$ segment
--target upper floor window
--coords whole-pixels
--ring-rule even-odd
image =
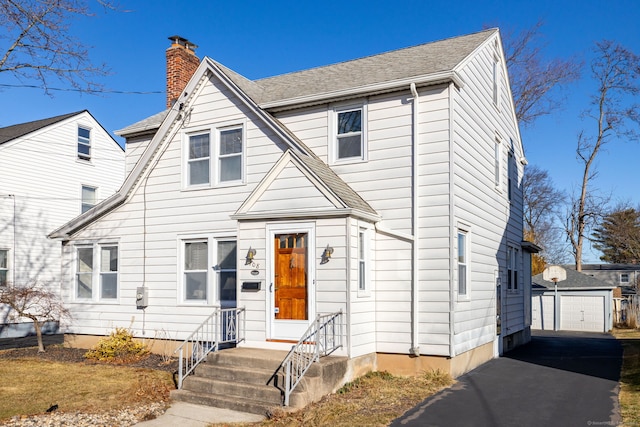
[[[83,185],[81,191],[82,195],[81,210],[81,214],[86,212],[96,205],[96,187],[87,186]]]
[[[240,182],[244,180],[244,155],[245,151],[244,130],[242,126],[221,127],[213,131],[209,130],[188,135],[187,139],[186,178],[186,187],[208,187],[213,185]]]
[[[367,267],[367,259],[368,247],[367,234],[366,229],[360,229],[358,235],[358,291],[367,291],[368,276]]]
[[[0,286],[6,286],[9,278],[8,259],[8,255],[9,251],[5,249],[0,249]]]
[[[499,137],[496,137],[494,144],[494,182],[496,190],[500,190],[501,184],[502,157],[502,145]]]
[[[364,105],[357,107],[335,109],[335,120],[333,158],[335,162],[342,162],[366,160],[366,109]]]
[[[514,156],[512,151],[510,151],[508,155],[507,171],[508,187],[508,200],[511,201],[513,200],[513,180],[515,161]]]
[[[118,298],[118,246],[114,244],[81,246],[76,249],[76,289],[75,293],[77,299],[87,299],[114,300]]]
[[[629,283],[629,274],[627,273],[621,273],[620,276],[620,283]]]
[[[519,250],[514,247],[510,246],[507,249],[507,290],[518,290],[518,271],[517,267],[518,255]]]
[[[457,252],[458,276],[458,292],[459,296],[466,296],[468,293],[468,280],[467,269],[468,263],[467,232],[458,231],[457,241],[458,245]]]
[[[87,160],[91,160],[91,139],[90,135],[91,133],[90,129],[85,128],[81,127],[78,127],[78,140],[77,151],[79,159]]]
[[[493,58],[492,71],[492,100],[494,105],[498,108],[500,107],[499,103],[500,81],[500,65],[499,58],[497,53],[495,53]]]

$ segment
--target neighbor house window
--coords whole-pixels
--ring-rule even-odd
[[[79,159],[87,160],[91,160],[91,142],[90,133],[91,133],[90,129],[85,128],[81,127],[78,127],[78,146],[77,151]]]
[[[219,172],[219,182],[237,181],[242,179],[243,153],[243,130],[241,127],[224,129],[219,131],[219,150],[218,154]]]
[[[237,246],[236,241],[217,241],[217,263],[215,267],[217,278],[219,293],[219,299],[222,307],[225,308],[235,307],[236,303],[236,279],[237,273],[236,269],[237,251]]]
[[[368,278],[366,261],[368,248],[367,247],[367,235],[365,229],[360,229],[358,235],[358,288],[361,292],[367,290],[367,282]]]
[[[189,241],[184,243],[184,300],[189,301],[207,301],[208,297],[207,293],[208,275],[208,241]]]
[[[336,162],[354,160],[365,160],[366,154],[365,110],[364,106],[354,108],[347,108],[335,110],[335,135],[334,158]]]
[[[76,299],[114,300],[118,298],[118,246],[111,244],[96,244],[89,246],[81,246],[76,249]]]
[[[210,183],[210,142],[209,133],[202,133],[204,134],[192,135],[189,136],[188,146],[187,177],[189,186],[201,185]]]
[[[5,249],[0,249],[0,286],[6,286],[8,281],[9,276],[8,263],[8,259],[9,251]]]
[[[458,245],[457,252],[458,276],[458,294],[461,296],[466,296],[468,293],[468,269],[467,240],[467,233],[460,231],[458,232],[457,241]]]
[[[96,189],[97,188],[83,185],[81,192],[82,194],[81,213],[85,213],[86,212],[96,205]]]
[[[509,246],[507,250],[507,290],[518,290],[518,275],[517,266],[518,254],[518,250],[514,247]]]
[[[620,283],[629,283],[629,274],[627,273],[621,273],[620,276]]]

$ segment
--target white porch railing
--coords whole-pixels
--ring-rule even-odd
[[[332,313],[318,315],[299,341],[292,348],[281,364],[281,367],[284,371],[285,376],[284,381],[284,406],[288,406],[290,395],[314,362],[318,361],[320,357],[327,356],[342,346],[343,332],[342,311]]]
[[[178,353],[179,360],[177,388],[181,390],[184,378],[192,372],[198,364],[202,362],[210,352],[219,350],[219,344],[238,343],[244,340],[245,326],[245,308],[231,308],[225,309],[217,308],[173,353]]]

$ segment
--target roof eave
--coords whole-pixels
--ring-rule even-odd
[[[298,97],[262,103],[258,105],[264,109],[273,111],[282,110],[321,103],[343,98],[350,98],[370,94],[389,92],[405,87],[407,87],[414,83],[418,86],[423,86],[432,85],[449,82],[453,82],[458,88],[464,87],[464,81],[457,71],[452,70],[442,72],[390,81],[341,90]]]
[[[317,218],[345,217],[350,216],[365,220],[371,222],[376,222],[380,220],[380,216],[370,214],[359,209],[349,208],[343,208],[341,209],[317,210],[308,210],[279,212],[271,211],[247,213],[237,213],[230,216],[231,219],[238,220],[259,220],[272,219],[276,218],[280,219]]]

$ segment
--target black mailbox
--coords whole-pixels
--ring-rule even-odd
[[[261,288],[261,282],[257,281],[258,282],[243,282],[242,285],[242,291],[247,292],[256,292],[260,290]]]

